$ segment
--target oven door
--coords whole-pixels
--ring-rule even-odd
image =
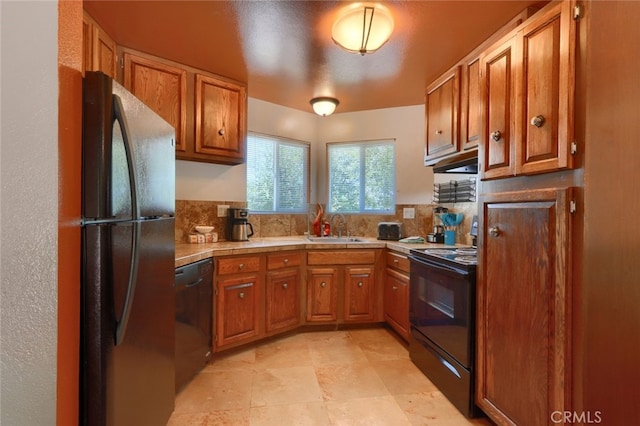
[[[474,321],[471,309],[474,303],[475,271],[460,270],[410,255],[410,322],[412,327],[454,358],[464,366],[470,368],[473,359],[472,344],[471,339],[474,325]]]

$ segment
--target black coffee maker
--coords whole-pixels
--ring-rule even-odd
[[[248,241],[249,237],[253,236],[254,232],[252,224],[248,222],[248,218],[249,210],[245,208],[228,208],[228,214],[227,239],[230,241]]]

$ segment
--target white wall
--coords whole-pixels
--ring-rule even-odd
[[[56,405],[57,292],[58,142],[58,86],[57,57],[58,3],[54,1],[43,2],[27,1],[0,1],[1,55],[1,76],[0,215],[0,347],[0,425],[55,425]]]
[[[424,105],[373,110],[349,113],[337,113],[328,117],[321,117],[314,114],[285,107],[249,97],[248,110],[248,131],[256,132],[311,142],[311,202],[326,202],[326,142],[355,141],[391,138],[396,138],[397,178],[397,204],[429,204],[432,198],[433,172],[423,165],[424,143]],[[183,200],[222,201],[246,201],[246,165],[228,166],[182,161],[176,163],[176,198]]]

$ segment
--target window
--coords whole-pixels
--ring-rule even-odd
[[[349,143],[335,143],[327,145],[328,153],[329,198],[328,211],[338,213],[395,213],[395,158],[394,145],[392,140]]]
[[[308,203],[309,157],[309,144],[261,134],[249,133],[247,144],[247,204],[252,213],[257,212],[306,212]]]

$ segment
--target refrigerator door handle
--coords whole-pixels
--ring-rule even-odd
[[[116,323],[115,334],[115,345],[117,346],[123,341],[133,302],[137,280],[139,260],[140,223],[136,221],[140,216],[140,211],[138,203],[138,198],[135,169],[134,153],[128,125],[121,100],[119,96],[113,94],[113,120],[118,122],[121,128],[126,155],[130,185],[131,199],[131,208],[134,220],[133,225],[133,231],[129,277],[122,315],[120,321]]]
[[[140,210],[138,202],[138,196],[136,180],[135,166],[133,145],[130,138],[130,134],[121,99],[118,95],[113,94],[113,109],[114,121],[118,121],[121,128],[127,160],[127,165],[130,183],[131,201],[131,207],[133,219],[138,219],[140,216]]]
[[[141,229],[140,222],[134,220],[133,225],[132,247],[131,254],[131,266],[129,271],[129,275],[122,315],[120,321],[116,321],[115,334],[115,346],[120,345],[124,339],[128,322],[132,307],[136,287],[139,262],[139,245],[141,234]]]

